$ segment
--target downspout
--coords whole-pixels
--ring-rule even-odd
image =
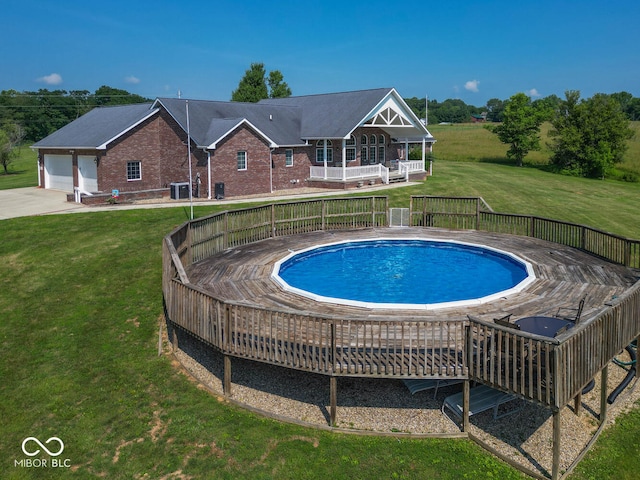
[[[212,200],[212,189],[211,166],[211,162],[210,151],[206,149],[207,157],[207,165],[208,187],[208,200]]]
[[[271,147],[270,149],[269,162],[270,182],[270,193],[273,193],[273,158],[272,156],[275,149],[275,147]]]

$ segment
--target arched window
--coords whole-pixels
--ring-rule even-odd
[[[376,135],[371,135],[370,138],[370,144],[376,144]]]
[[[366,134],[363,134],[361,137],[361,143],[362,145],[366,145],[368,142],[368,138]]]
[[[380,163],[384,164],[386,159],[386,140],[384,135],[380,133],[378,140],[378,156],[377,160],[379,164]]]
[[[327,160],[326,158],[327,163],[333,163],[333,155],[332,144],[331,140],[318,140],[316,144],[316,163],[324,163],[324,153],[325,141],[326,143]]]
[[[354,135],[351,135],[350,138],[345,141],[345,151],[346,161],[349,162],[355,161],[356,157],[356,139]]]

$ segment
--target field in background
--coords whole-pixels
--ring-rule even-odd
[[[437,141],[434,147],[434,155],[436,159],[455,161],[473,161],[512,164],[506,157],[507,145],[501,143],[496,136],[484,127],[492,124],[452,124],[450,125],[429,125],[428,128]],[[640,180],[640,122],[631,122],[631,128],[637,133],[628,143],[629,147],[625,155],[624,162],[617,166],[615,176],[620,177],[625,173],[635,174]],[[525,166],[544,166],[548,164],[551,153],[547,145],[550,140],[548,133],[551,127],[548,122],[541,125],[541,151],[531,151],[525,158],[524,162]]]

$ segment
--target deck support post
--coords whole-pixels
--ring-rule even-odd
[[[600,415],[599,419],[601,425],[606,420],[607,410],[607,391],[608,369],[608,365],[605,365],[601,372],[601,388],[600,411]]]
[[[330,426],[336,426],[337,408],[337,376],[331,376],[330,379]]]
[[[556,480],[559,478],[560,448],[560,427],[561,429],[560,415],[561,409],[555,410],[554,408],[553,413],[553,446],[552,469],[551,476],[552,480]]]
[[[223,384],[223,392],[225,396],[231,396],[231,373],[232,375],[231,366],[231,357],[228,355],[224,355],[224,361]]]
[[[462,428],[463,432],[468,432],[469,428],[469,416],[470,394],[470,380],[464,380],[463,385],[463,393]]]
[[[581,407],[582,395],[582,394],[583,393],[579,392],[574,399],[574,413],[577,415],[579,415]]]

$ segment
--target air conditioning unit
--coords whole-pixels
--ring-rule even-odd
[[[189,182],[172,182],[170,185],[170,193],[171,199],[189,199]]]

